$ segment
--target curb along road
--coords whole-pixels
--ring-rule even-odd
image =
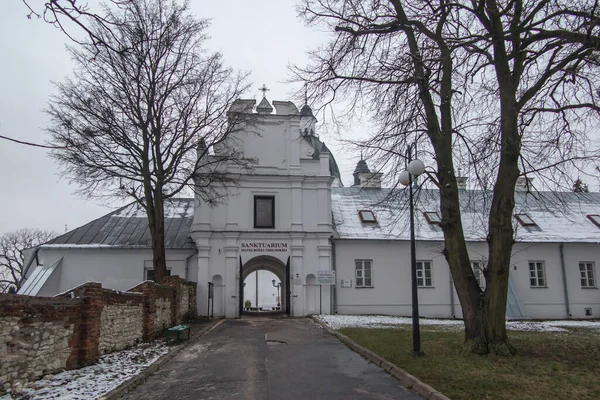
[[[428,385],[409,373],[375,353],[360,345],[348,337],[333,329],[323,322],[314,316],[309,317],[321,326],[330,334],[337,338],[348,347],[361,355],[374,364],[380,367],[400,381],[406,388],[412,389],[428,400],[450,400],[449,398],[429,385]]]
[[[182,350],[190,345],[195,343],[206,334],[216,328],[226,320],[221,318],[220,320],[211,322],[206,326],[202,327],[196,335],[191,337],[189,340],[179,345],[175,348],[162,356],[158,360],[135,376],[129,379],[111,391],[97,398],[97,400],[116,400],[122,397],[126,393],[132,390],[143,382],[163,365],[177,355]]]

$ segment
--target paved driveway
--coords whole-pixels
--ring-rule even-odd
[[[249,318],[238,320],[227,320],[216,329],[182,351],[134,391],[126,395],[124,399],[287,399],[422,399],[416,393],[406,390],[392,377],[343,345],[310,319],[283,319]]]

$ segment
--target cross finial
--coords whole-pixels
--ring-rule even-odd
[[[266,97],[266,92],[270,90],[271,89],[268,89],[263,83],[263,85],[260,89],[259,87],[259,91],[262,91],[263,93],[263,97]]]
[[[305,93],[303,94],[305,94],[304,98],[305,96],[305,102],[303,103],[308,104],[308,88],[306,83],[305,85]]]

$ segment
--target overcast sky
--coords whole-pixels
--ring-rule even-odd
[[[245,97],[259,97],[258,87],[265,83],[271,90],[266,94],[269,100],[288,100],[295,89],[284,83],[288,76],[287,65],[292,64],[304,64],[306,50],[317,47],[327,39],[327,34],[305,26],[295,11],[295,0],[240,0],[224,2],[218,1],[192,0],[191,7],[196,15],[211,18],[209,48],[223,52],[227,63],[234,68],[251,72],[252,89]],[[73,68],[65,48],[67,40],[63,33],[40,20],[26,18],[27,10],[21,1],[11,1],[3,7],[2,22],[0,26],[0,52],[3,61],[0,65],[0,134],[31,142],[43,143],[47,138],[44,129],[48,120],[43,110],[54,88],[51,81],[61,81]],[[44,149],[33,148],[0,140],[0,168],[2,180],[0,203],[0,233],[24,227],[48,229],[63,233],[67,224],[69,231],[109,212],[119,204],[105,204],[106,200],[84,199],[74,193],[77,188],[60,178],[57,166]],[[333,151],[340,166],[344,183],[349,184],[356,159],[331,136],[320,136]],[[30,0],[30,4],[42,4],[42,0]]]

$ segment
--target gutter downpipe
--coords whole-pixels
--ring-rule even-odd
[[[332,304],[331,311],[332,309],[332,314],[336,314],[338,313],[337,308],[337,273],[336,275],[336,284],[333,285],[332,289],[333,293],[332,298]],[[331,247],[332,253],[332,269],[335,273],[336,269],[336,258],[335,243],[333,235],[330,238]]]
[[[450,296],[451,312],[451,316],[452,318],[456,318],[455,311],[455,306],[454,291],[454,287],[452,275],[450,272],[450,279],[449,283],[450,289]]]
[[[565,262],[564,255],[564,243],[560,243],[560,253],[561,265],[563,281],[563,285],[565,300],[566,309],[567,317],[570,318],[572,317],[570,310],[568,291],[567,278]]]
[[[192,257],[198,253],[198,249],[196,248],[194,252],[189,256],[186,258],[185,263],[185,280],[188,281],[189,281],[189,261]]]

